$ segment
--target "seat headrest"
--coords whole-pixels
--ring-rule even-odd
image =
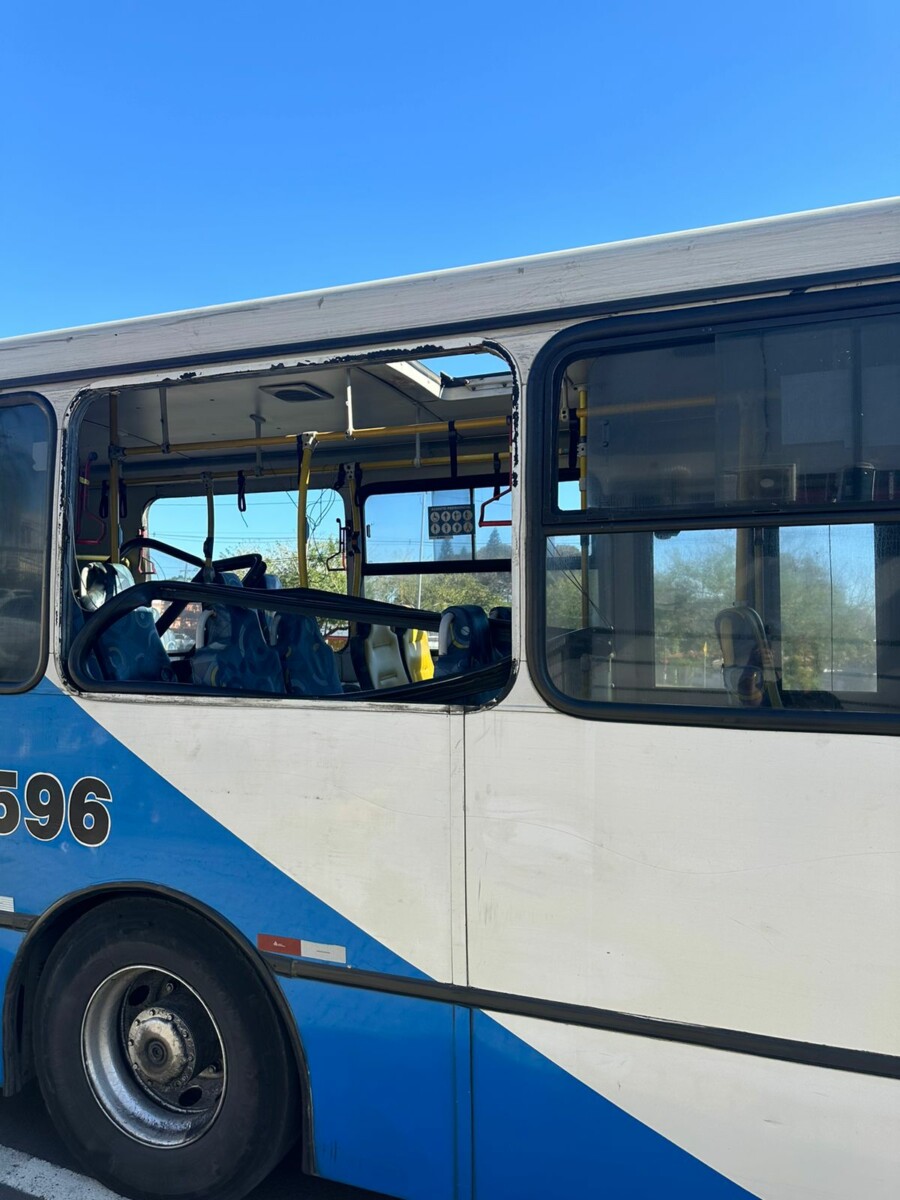
[[[474,659],[487,661],[490,651],[490,637],[488,620],[483,610],[475,605],[454,605],[445,610],[442,615],[439,630],[439,655],[445,655],[452,649],[459,651],[467,651]]]
[[[769,644],[761,617],[750,605],[736,604],[719,612],[715,619],[716,630],[722,651],[724,666],[745,666],[751,663],[751,657]]]
[[[80,589],[79,600],[82,608],[86,611],[94,611],[108,600],[134,585],[134,578],[126,564],[96,562],[84,566],[80,573]]]

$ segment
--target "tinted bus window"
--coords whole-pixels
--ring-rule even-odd
[[[41,671],[45,644],[43,618],[49,548],[48,528],[52,473],[52,433],[48,411],[38,401],[16,397],[0,403],[0,513],[0,619],[0,691],[21,691],[34,681]]]
[[[881,314],[729,330],[662,344],[594,345],[574,352],[561,368],[552,493],[559,526],[549,517],[543,573],[544,642],[549,683],[566,699],[588,703],[753,709],[788,709],[892,715],[900,712],[897,648],[900,641],[900,522],[895,516],[900,500],[900,315]]]

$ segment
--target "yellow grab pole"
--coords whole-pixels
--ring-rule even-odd
[[[307,536],[307,506],[311,469],[312,455],[315,435],[302,435],[302,452],[299,471],[297,513],[297,545],[299,585],[304,588],[308,587]]]
[[[345,431],[331,431],[317,434],[317,441],[321,443],[354,440],[374,440],[398,437],[414,437],[418,434],[446,434],[447,422],[431,422],[424,424],[402,425],[353,430],[350,435]],[[289,447],[294,435],[230,439],[179,443],[172,443],[167,450],[172,454],[202,451]],[[454,424],[457,432],[474,432],[506,426],[506,418],[485,418],[458,419]],[[161,445],[124,447],[121,452],[124,457],[144,457],[166,452]]]
[[[172,474],[168,475],[142,474],[128,477],[131,484],[147,484],[172,485],[190,483],[197,477],[186,474]],[[406,468],[415,468],[417,464],[415,458],[405,459],[380,460],[363,463],[368,472]],[[297,466],[264,468],[259,478],[273,478],[287,476],[298,478]],[[476,455],[459,455],[457,460],[460,465],[464,464],[475,465],[493,463],[494,454],[487,453]],[[422,468],[446,466],[451,462],[448,456],[420,460],[418,466]],[[207,473],[215,480],[234,480],[234,468]],[[311,475],[331,475],[334,471],[334,463],[329,463],[311,469]],[[509,453],[504,451],[499,454],[501,461],[509,460]]]

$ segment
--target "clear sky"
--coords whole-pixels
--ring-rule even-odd
[[[0,142],[0,336],[358,281],[900,193],[900,7],[895,0],[698,0],[683,5],[652,0],[536,3],[503,0],[310,4],[297,0],[153,0],[4,0],[0,25],[3,71]]]

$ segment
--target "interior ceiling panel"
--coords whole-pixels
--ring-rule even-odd
[[[277,371],[212,380],[187,381],[166,386],[169,444],[173,445],[262,437],[293,437],[302,432],[343,432],[347,427],[347,367],[336,366],[310,371]],[[496,391],[455,387],[451,401],[441,399],[441,378],[420,364],[411,362],[354,364],[350,369],[354,428],[365,429],[455,420],[510,411],[509,386],[504,364],[498,358],[498,385]],[[121,391],[118,404],[118,442],[126,448],[159,445],[162,439],[160,387],[154,386]],[[109,438],[107,400],[101,396],[84,421],[80,437],[82,458],[92,451],[98,456],[98,468],[106,462]],[[151,456],[130,460],[128,466],[151,466]],[[191,452],[190,458],[211,458],[215,452]],[[384,443],[395,441],[387,428]]]

